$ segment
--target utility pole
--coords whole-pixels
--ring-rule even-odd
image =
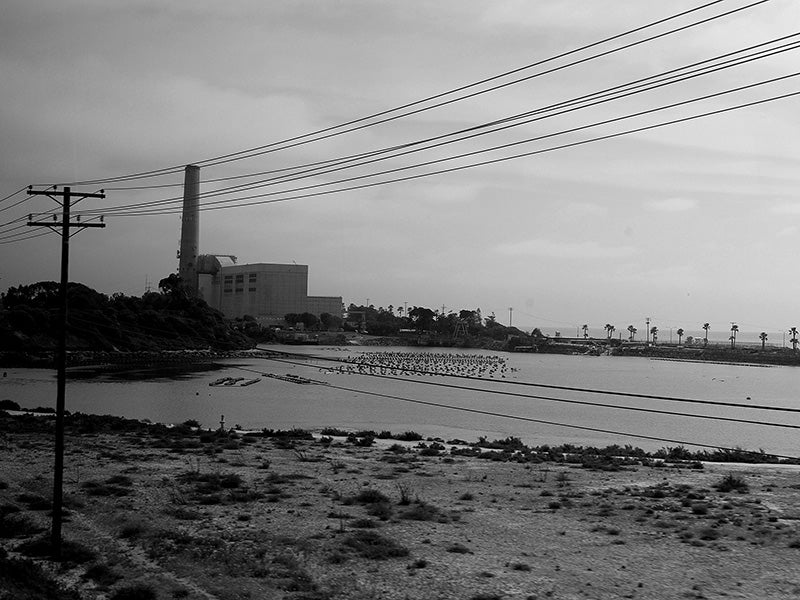
[[[106,198],[102,190],[98,193],[73,193],[70,187],[64,187],[61,192],[56,189],[36,191],[30,185],[27,191],[28,195],[46,195],[62,206],[62,219],[60,223],[55,216],[53,221],[33,221],[33,215],[29,215],[28,226],[48,227],[61,234],[61,278],[60,285],[59,336],[57,352],[57,385],[55,439],[55,458],[52,509],[51,549],[54,557],[59,558],[61,554],[62,539],[61,532],[62,527],[64,448],[64,426],[66,375],[66,344],[68,303],[69,241],[72,234],[71,229],[78,231],[91,227],[105,227],[104,223],[80,222],[80,216],[75,222],[71,221],[70,211],[73,198],[76,202],[86,198]]]
[[[509,307],[509,329],[512,325],[512,319],[513,307]]]

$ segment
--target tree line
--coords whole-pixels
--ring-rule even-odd
[[[203,300],[187,296],[175,274],[161,280],[158,291],[150,291],[139,297],[116,293],[109,296],[79,283],[69,282],[67,289],[68,302],[67,347],[71,350],[116,351],[149,351],[195,349],[232,350],[252,347],[252,341],[229,324],[220,312],[210,307]],[[55,349],[59,330],[60,284],[51,280],[10,288],[0,296],[0,349],[11,352],[36,352]]]

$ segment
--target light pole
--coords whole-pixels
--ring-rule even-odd
[[[649,346],[650,338],[650,316],[646,317],[646,344],[648,344]]]

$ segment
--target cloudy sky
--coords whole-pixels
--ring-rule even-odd
[[[619,0],[378,2],[373,0],[309,1],[5,0],[0,25],[0,199],[28,186],[102,179],[200,162],[332,127],[541,62],[491,83],[523,82],[330,138],[201,169],[204,181],[288,168],[428,139],[533,110],[538,119],[479,137],[329,173],[205,199],[234,201],[201,215],[201,252],[238,255],[240,262],[308,263],[310,294],[343,296],[345,302],[475,309],[506,323],[513,306],[513,324],[572,333],[579,324],[643,327],[647,315],[659,326],[696,330],[706,321],[720,334],[735,320],[743,330],[779,332],[800,322],[797,244],[800,221],[799,95],[698,119],[583,144],[576,143],[800,91],[799,76],[639,116],[645,111],[796,73],[799,49],[614,100],[560,114],[552,106],[793,34],[800,23],[800,2],[775,0],[626,49],[622,46],[750,4],[744,0],[726,0],[673,21],[554,60],[548,59],[700,5],[700,1]],[[113,209],[180,196],[181,172],[155,178],[73,186],[86,192],[106,188],[106,200],[84,200],[75,209],[106,211],[107,228],[86,230],[72,238],[71,278],[106,292],[140,293],[177,268],[179,214],[117,215]],[[53,210],[53,200],[16,194],[0,203],[0,288],[59,277],[59,238],[53,234],[25,240],[37,229],[14,229],[23,215]],[[459,167],[525,153],[529,156],[384,185],[270,203],[274,200]],[[273,174],[204,184],[204,193],[277,176]],[[455,156],[525,140],[522,144],[460,158]],[[491,86],[487,83],[441,99],[449,101]],[[450,160],[386,174],[377,173],[441,159]],[[134,185],[173,185],[145,190],[119,189]],[[774,49],[797,36],[762,48]]]

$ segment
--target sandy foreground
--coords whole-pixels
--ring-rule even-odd
[[[336,599],[731,598],[800,598],[800,472],[797,467],[705,464],[703,469],[633,466],[611,472],[558,463],[515,463],[448,455],[422,456],[414,444],[381,439],[373,447],[358,447],[338,436],[327,444],[312,440],[154,431],[90,431],[68,434],[65,476],[66,507],[65,538],[87,552],[61,565],[42,563],[61,583],[86,598],[233,599],[250,598]],[[49,520],[46,500],[52,489],[52,436],[32,431],[0,432],[0,504],[4,512],[0,544],[13,557],[20,557],[26,543],[45,535]],[[715,488],[725,477],[748,488],[725,492]],[[13,590],[0,588],[0,600],[15,598]],[[138,586],[139,596],[124,595]]]

